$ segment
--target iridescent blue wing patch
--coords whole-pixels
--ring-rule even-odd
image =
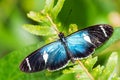
[[[68,47],[68,48],[72,54],[74,58],[82,58],[86,57],[92,53],[94,51],[95,47],[93,43],[91,41],[90,37],[87,35],[89,35],[87,30],[83,30],[83,31],[78,32],[71,35],[66,38],[67,43]]]
[[[60,39],[45,46],[35,51],[28,56],[24,59],[20,66],[20,69],[25,72],[35,72],[40,71],[45,69],[52,70],[57,70],[62,68],[65,67],[69,60],[71,60],[73,63],[75,59],[80,58],[78,59],[86,57],[93,53],[94,50],[101,45],[106,41],[109,39],[113,32],[113,30],[111,26],[105,24],[101,24],[99,25],[95,25],[82,30],[76,32],[66,37],[65,38],[63,33],[58,34]]]

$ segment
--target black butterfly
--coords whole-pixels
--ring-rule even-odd
[[[35,72],[40,71],[45,69],[52,70],[57,70],[65,67],[70,60],[71,60],[73,63],[75,59],[79,59],[84,58],[88,56],[94,52],[95,48],[99,47],[101,45],[107,40],[109,39],[113,32],[113,28],[109,25],[105,24],[99,24],[101,25],[96,25],[89,27],[85,29],[83,29],[72,34],[66,37],[65,37],[63,33],[60,32],[58,35],[60,39],[59,39],[56,41],[46,45],[39,49],[35,51],[28,56],[24,59],[20,66],[21,71],[26,72]]]

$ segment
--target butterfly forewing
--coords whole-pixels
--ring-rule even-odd
[[[58,41],[51,43],[39,49],[32,53],[24,59],[21,65],[20,64],[20,69],[24,72],[35,72],[40,71],[44,69],[55,70],[60,68],[64,66],[65,66],[65,65],[68,61],[69,60],[67,56],[66,55],[65,49],[64,48],[60,41],[58,39]]]
[[[76,32],[72,34],[67,37],[66,38],[68,47],[75,59],[76,58],[83,58],[89,56],[95,49],[96,48],[103,44],[107,39],[108,41],[108,38],[112,35],[113,31],[112,27],[108,25],[104,24],[100,24],[102,25],[95,25],[90,27]]]
[[[108,25],[104,24],[99,24],[101,25],[95,25],[82,30],[76,32],[70,35],[65,38],[64,36],[62,37],[60,37],[60,39],[45,46],[35,51],[28,56],[24,59],[20,66],[20,69],[25,72],[35,72],[40,71],[46,69],[53,70],[57,70],[63,68],[67,64],[69,60],[72,60],[69,58],[75,58],[73,59],[79,58],[83,58],[89,56],[95,49],[96,48],[103,44],[106,40],[108,40],[111,35],[112,35],[113,31],[112,27]],[[70,55],[69,56],[70,53],[73,56],[69,57]],[[67,41],[62,41],[60,40],[65,40]],[[65,47],[66,45],[67,47],[67,48]],[[67,54],[68,52],[69,54]]]

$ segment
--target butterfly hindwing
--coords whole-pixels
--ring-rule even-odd
[[[113,31],[112,27],[108,25],[102,24],[101,25],[97,25],[93,26],[90,27],[76,32],[72,34],[67,37],[66,38],[68,47],[70,51],[74,57],[75,58],[83,58],[89,56],[95,49],[96,48],[103,44],[107,39],[108,41],[108,38],[112,35]]]
[[[68,61],[69,60],[67,56],[64,48],[62,44],[61,46],[61,42],[58,40],[58,41],[51,43],[39,49],[32,53],[24,59],[21,65],[20,64],[20,69],[25,72],[35,72],[43,70],[43,69],[54,70],[58,69],[64,66],[65,66],[65,65]]]

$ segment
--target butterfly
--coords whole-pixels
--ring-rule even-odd
[[[61,69],[65,67],[66,67],[70,60],[71,62],[72,60],[73,64],[76,59],[81,59],[87,57],[93,53],[95,49],[96,48],[100,46],[109,39],[113,32],[113,28],[109,25],[105,24],[100,24],[98,25],[94,25],[84,29],[78,31],[71,34],[66,37],[65,37],[63,33],[61,32],[58,34],[59,38],[59,39],[42,47],[37,50],[33,52],[25,58],[22,62],[20,66],[20,70],[28,73],[41,71],[45,69],[51,70],[52,71]]]

